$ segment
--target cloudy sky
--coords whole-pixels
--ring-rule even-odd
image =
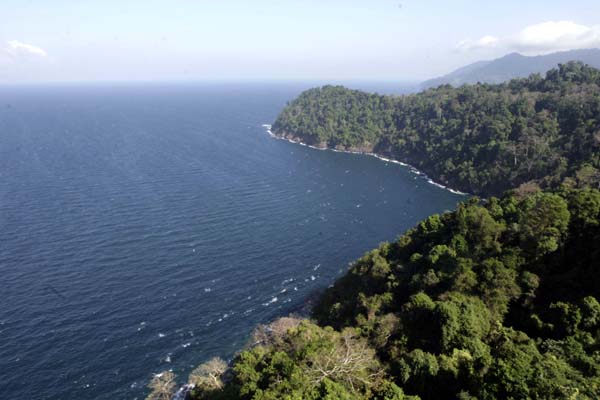
[[[227,0],[2,0],[0,16],[0,83],[74,81],[261,80],[387,80],[414,81],[437,76],[474,61],[493,58],[515,51],[532,55],[570,49],[600,47],[600,0],[513,0],[493,1],[469,0]]]

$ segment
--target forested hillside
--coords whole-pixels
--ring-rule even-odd
[[[600,253],[600,191],[583,190],[557,193],[539,192],[525,196],[513,194],[483,202],[473,198],[452,213],[431,216],[393,243],[385,244],[361,258],[348,274],[327,291],[313,313],[318,323],[341,329],[354,326],[374,347],[396,383],[408,393],[417,394],[423,399],[477,398],[482,399],[575,399],[600,398],[600,303],[600,277],[597,272]]]
[[[409,163],[440,182],[463,191],[484,195],[499,195],[504,191],[526,183],[546,188],[600,186],[600,71],[580,63],[571,62],[549,71],[545,77],[537,75],[497,85],[480,84],[455,88],[447,85],[412,95],[396,97],[365,93],[336,86],[327,86],[306,91],[284,109],[273,125],[273,132],[277,135],[323,147],[373,152]]]
[[[574,62],[549,72],[545,78],[535,76],[501,85],[479,85],[456,89],[446,86],[407,97],[386,97],[335,87],[309,90],[288,106],[274,125],[275,133],[317,145],[374,151],[409,162],[450,185],[473,192],[494,193],[511,188],[500,197],[470,198],[453,212],[431,216],[395,240],[367,253],[353,264],[347,273],[318,298],[311,319],[287,317],[257,328],[247,347],[229,363],[215,358],[195,369],[189,377],[188,395],[194,400],[277,400],[387,400],[600,399],[600,191],[595,189],[600,181],[600,71]],[[175,388],[172,372],[155,376],[149,399],[169,399]]]
[[[395,241],[383,244],[357,261],[347,274],[326,291],[314,309],[314,321],[285,318],[257,329],[248,348],[237,356],[230,367],[216,358],[196,369],[190,377],[193,399],[375,399],[379,400],[428,399],[600,399],[600,277],[598,273],[600,250],[600,192],[592,189],[570,190],[556,192],[512,193],[485,201],[473,198],[462,204],[453,212],[429,217]],[[160,389],[166,375],[161,375],[152,383]]]

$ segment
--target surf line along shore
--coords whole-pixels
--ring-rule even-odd
[[[467,196],[468,194],[436,182],[418,169],[411,165],[400,161],[384,157],[375,153],[358,151],[344,150],[326,147],[320,147],[307,144],[298,139],[288,138],[274,134],[272,131],[272,125],[268,124],[263,124],[262,126],[271,137],[280,140],[284,140],[294,144],[296,144],[317,150],[338,152],[340,153],[355,154],[371,156],[385,162],[401,165],[407,167],[414,174],[424,179],[430,184],[449,191],[450,192],[459,195]]]

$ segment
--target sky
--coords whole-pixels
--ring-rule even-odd
[[[361,80],[415,82],[444,74],[474,61],[495,58],[514,51],[530,55],[580,48],[600,47],[600,0],[505,0],[501,1],[465,0],[203,0],[2,0],[0,6],[0,83],[116,81],[178,81]]]

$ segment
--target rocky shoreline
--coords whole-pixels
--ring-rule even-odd
[[[392,158],[375,153],[373,146],[349,147],[349,148],[339,145],[335,147],[328,146],[326,142],[317,143],[317,145],[304,143],[302,138],[287,132],[273,132],[272,126],[268,124],[261,125],[271,137],[281,140],[285,140],[292,143],[318,150],[326,150],[343,153],[367,155],[374,157],[386,162],[398,164],[409,168],[411,172],[427,180],[427,182],[433,185],[459,195],[468,195],[470,194],[449,187],[435,181],[426,174],[409,164]]]

